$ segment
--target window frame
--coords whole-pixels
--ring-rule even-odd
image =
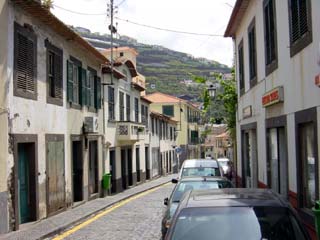
[[[36,95],[38,94],[37,89],[37,37],[35,33],[33,32],[31,28],[24,27],[18,23],[14,21],[14,55],[13,82],[14,89],[13,92],[14,96],[20,97],[33,100],[37,100],[38,96]],[[22,90],[24,89],[18,88],[18,52],[19,48],[17,44],[18,42],[18,36],[19,34],[26,38],[28,39],[26,40],[33,42],[33,57],[32,61],[33,65],[33,75],[32,77],[34,85],[34,90],[33,92],[27,91]]]
[[[175,115],[174,110],[174,105],[163,105],[162,108],[162,114],[170,117],[174,117],[174,113]],[[169,115],[165,113],[165,108],[169,108],[168,107],[172,108],[172,115]]]
[[[121,121],[125,121],[125,110],[124,112],[125,107],[124,103],[125,99],[124,101],[125,97],[124,99],[125,95],[124,92],[120,91],[119,92],[119,120]]]
[[[298,1],[296,0],[288,0],[288,6],[289,26],[289,30],[290,50],[290,57],[294,56],[306,47],[313,41],[312,26],[312,13],[311,0],[306,0],[306,7],[307,23],[308,31],[305,33],[299,36],[299,38],[294,42],[293,43],[292,36],[292,10],[291,12],[292,1]],[[298,21],[300,22],[300,17]]]
[[[277,27],[276,6],[276,1],[272,0],[264,0],[263,5],[263,16],[264,37],[265,67],[265,75],[267,76],[271,73],[278,68],[278,54]],[[272,3],[273,18],[272,18],[274,29],[274,37],[272,40],[271,37],[272,35],[270,29],[270,24],[271,20],[270,16],[267,16],[265,11],[267,6],[268,7],[270,8],[269,4],[270,4]],[[270,51],[271,51],[271,47],[270,48],[270,50],[269,50],[267,46],[269,40],[269,45],[271,46],[272,42],[273,40],[274,42],[274,58],[273,60],[272,58],[270,63],[268,63],[268,51]],[[266,26],[267,20],[269,20],[269,28],[268,30]]]
[[[76,109],[80,110],[85,104],[81,103],[82,100],[83,102],[83,99],[80,101],[80,96],[83,98],[82,85],[82,71],[84,71],[86,70],[82,68],[82,62],[76,58],[70,55],[69,59],[67,61],[67,80],[66,78],[67,86],[67,101],[70,105],[70,107]],[[78,87],[78,102],[75,102],[74,99],[74,79],[75,81],[74,75],[73,73],[75,69],[77,69],[78,81],[77,85]],[[70,101],[69,96],[69,85],[68,87],[69,79],[69,75],[68,77],[69,72],[69,68],[68,66],[69,64],[72,65],[72,101]],[[81,75],[80,73],[81,71]]]
[[[133,98],[135,99],[134,102],[135,116],[135,120],[134,118],[135,122],[137,122],[138,124],[139,120],[139,99],[137,98]]]
[[[47,69],[46,67],[47,73],[46,71],[47,81],[47,103],[56,105],[61,106],[63,106],[63,50],[59,48],[52,44],[46,38],[45,42],[46,52],[46,63]],[[54,94],[56,94],[57,89],[56,85],[60,86],[60,92],[61,90],[60,96],[62,97],[56,96],[52,96],[52,94],[54,90]],[[52,56],[52,61],[53,66],[50,65],[50,56]],[[52,81],[54,81],[54,89],[53,91],[52,88],[51,83],[52,85]],[[58,64],[58,68],[57,73],[55,69],[55,68]],[[50,70],[54,71],[50,74]],[[60,84],[59,82],[59,76],[60,78]],[[59,70],[59,66],[60,68],[60,73]]]
[[[109,86],[108,87],[108,121],[114,121],[116,120],[115,115],[115,89],[113,87]],[[112,98],[110,97],[112,96]],[[112,92],[112,95],[111,94]]]
[[[238,73],[239,73],[238,77],[239,83],[239,91],[241,97],[245,92],[245,74],[244,69],[245,71],[244,64],[244,55],[243,38],[238,45]]]
[[[254,17],[249,26],[247,32],[248,30],[248,42],[249,62],[249,76],[250,88],[254,87],[257,83],[257,55],[256,36],[256,32],[255,17]]]
[[[131,120],[131,96],[128,94],[126,94],[126,121],[130,122]]]

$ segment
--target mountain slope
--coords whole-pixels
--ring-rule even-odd
[[[188,94],[194,97],[199,97],[203,87],[203,85],[195,84],[187,80],[191,80],[193,75],[201,76],[212,80],[213,72],[226,73],[230,73],[230,69],[226,66],[215,61],[208,60],[203,58],[195,58],[188,54],[175,51],[156,45],[150,45],[138,43],[135,39],[125,36],[119,38],[114,40],[115,46],[128,46],[136,49],[139,54],[137,57],[137,65],[138,71],[146,77],[147,85],[147,91],[150,92],[159,91],[174,95]],[[94,46],[99,49],[108,48],[110,47],[110,35],[101,35],[98,33],[92,33],[87,29],[78,27],[72,29],[77,32]]]

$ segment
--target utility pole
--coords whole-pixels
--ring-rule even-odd
[[[115,10],[119,7],[114,7],[114,1],[112,0],[110,0],[110,4],[108,4],[108,17],[110,17],[110,24],[108,28],[109,28],[110,32],[110,60],[111,80],[111,84],[109,85],[113,85],[113,67],[114,63],[113,56],[113,34],[117,33],[117,30],[115,26],[114,28],[114,16]]]

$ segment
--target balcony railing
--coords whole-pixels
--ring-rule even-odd
[[[120,141],[136,141],[143,140],[144,138],[145,132],[146,130],[144,125],[140,123],[130,122],[126,122],[122,121],[124,122],[117,122],[117,140]]]
[[[145,85],[145,81],[142,77],[138,76],[133,78],[132,79],[132,86],[138,90],[140,91],[144,91],[146,87]]]

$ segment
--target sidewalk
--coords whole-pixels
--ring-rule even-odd
[[[11,240],[19,240],[44,239],[49,236],[59,233],[77,223],[118,202],[137,194],[166,183],[171,181],[172,177],[173,178],[177,176],[175,174],[155,179],[129,189],[125,191],[112,196],[107,196],[103,198],[99,198],[88,202],[72,209],[69,209],[61,213],[51,217],[39,221],[35,223],[31,223],[26,226],[22,226],[22,230],[11,232],[7,234],[0,235],[0,240],[6,239]]]

